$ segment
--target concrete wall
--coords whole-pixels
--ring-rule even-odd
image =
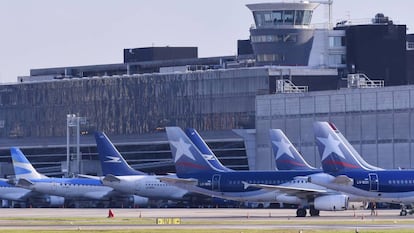
[[[257,157],[256,169],[273,169],[272,162],[271,148],[268,133],[269,128],[280,128],[303,154],[306,160],[313,166],[320,167],[320,158],[314,143],[314,137],[312,127],[313,121],[332,121],[355,148],[371,164],[385,168],[414,168],[414,143],[412,139],[414,135],[414,86],[398,86],[374,89],[344,89],[337,91],[330,91],[312,92],[300,94],[281,94],[258,96],[256,100]]]

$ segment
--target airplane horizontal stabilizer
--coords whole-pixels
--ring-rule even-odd
[[[110,182],[119,182],[121,181],[118,177],[111,174],[107,174],[103,179],[103,181]]]
[[[333,184],[334,183],[342,185],[350,185],[352,186],[354,182],[353,179],[348,177],[349,176],[344,175],[340,175],[334,178],[336,179],[333,180]]]
[[[103,177],[89,175],[79,174],[78,173],[77,177],[84,178],[86,178],[96,180],[101,180],[102,178]]]
[[[24,178],[20,178],[17,183],[17,186],[25,188],[28,188],[34,184],[34,183],[29,180]]]

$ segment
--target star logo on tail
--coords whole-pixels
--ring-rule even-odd
[[[344,159],[345,159],[345,157],[339,146],[341,142],[340,141],[333,138],[331,134],[330,135],[329,133],[327,138],[317,137],[317,139],[325,146],[321,160],[323,161],[332,153],[334,153],[340,157]]]
[[[175,157],[174,161],[176,162],[183,156],[190,158],[193,160],[196,160],[190,150],[191,144],[187,144],[181,137],[179,140],[180,141],[171,141],[171,144],[176,148]]]
[[[272,142],[277,148],[276,160],[280,158],[283,154],[287,154],[290,157],[294,159],[294,157],[291,151],[290,150],[290,144],[286,142],[282,137],[280,141],[274,141]]]

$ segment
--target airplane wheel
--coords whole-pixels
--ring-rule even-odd
[[[320,211],[316,209],[312,208],[310,210],[310,215],[313,216],[319,216],[320,215]]]
[[[407,214],[407,210],[404,209],[400,211],[400,216],[406,216]]]
[[[304,208],[301,208],[297,209],[297,213],[296,211],[297,217],[305,217],[306,215],[306,209]]]

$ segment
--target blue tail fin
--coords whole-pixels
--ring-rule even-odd
[[[208,146],[195,129],[191,128],[187,128],[185,131],[186,134],[193,143],[199,150],[204,156],[211,165],[215,168],[222,171],[233,171],[233,170],[226,167],[222,164]]]
[[[26,157],[19,148],[15,147],[10,148],[11,153],[13,166],[15,173],[16,179],[36,179],[45,178],[47,177],[37,172],[36,170],[28,160]]]
[[[311,170],[316,169],[311,166],[306,162],[302,156],[292,144],[283,132],[282,130],[278,129],[270,129],[269,132],[276,166],[278,170]]]
[[[351,150],[344,144],[335,132],[336,128],[333,124],[329,124],[328,122],[315,122],[313,126],[314,126],[314,130],[316,139],[316,142],[319,152],[323,169],[326,172],[333,173],[341,171],[354,170],[367,170],[353,155]]]
[[[95,132],[95,137],[97,145],[98,153],[102,168],[103,175],[111,174],[116,176],[131,175],[140,175],[145,174],[130,167],[119,152],[103,132]]]
[[[219,171],[210,164],[199,150],[191,141],[183,131],[178,127],[166,127],[166,130],[172,153],[175,164],[177,176],[182,177],[183,175],[204,172],[212,172]]]

